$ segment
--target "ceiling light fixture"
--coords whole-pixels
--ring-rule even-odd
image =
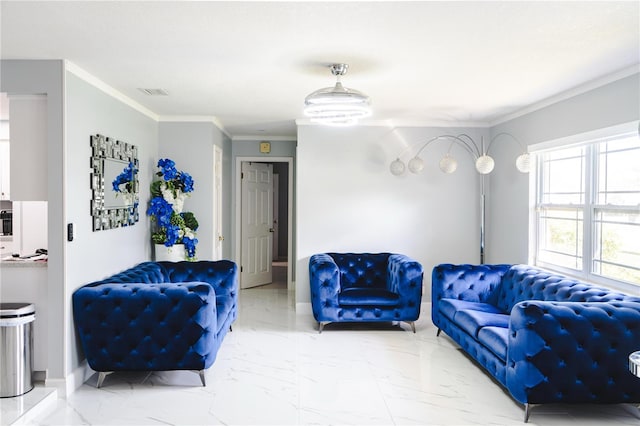
[[[368,96],[354,89],[345,88],[340,81],[340,77],[347,73],[348,68],[348,64],[334,64],[330,67],[332,75],[336,76],[337,81],[334,87],[328,87],[317,90],[310,94],[305,99],[305,107],[304,112],[306,116],[310,117],[311,121],[317,123],[336,126],[344,126],[355,125],[359,119],[370,116],[371,115],[370,100]]]

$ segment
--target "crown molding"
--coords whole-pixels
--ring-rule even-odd
[[[159,118],[157,114],[130,98],[98,78],[90,74],[89,73],[68,60],[64,60],[64,66],[66,71],[70,72],[79,78],[91,85],[134,109],[157,122]]]
[[[492,127],[544,108],[557,103],[563,101],[606,85],[638,73],[640,73],[640,65],[637,64],[583,84],[570,89],[525,107],[512,113],[500,117],[490,122],[488,126]]]
[[[401,120],[394,119],[386,121],[394,127],[429,127],[452,128],[466,127],[479,128],[489,128],[491,123],[482,121],[453,121],[431,120]]]
[[[239,135],[233,136],[232,141],[248,142],[253,141],[272,141],[270,142],[279,141],[297,141],[297,136],[279,135],[270,135],[264,134],[266,135]]]
[[[491,127],[489,122],[473,121],[455,121],[429,120],[417,120],[413,119],[409,120],[403,119],[388,119],[386,120],[363,120],[358,124],[350,127],[388,127],[392,128],[399,127],[429,127],[452,128],[466,127],[483,128]],[[325,125],[313,122],[309,119],[298,119],[294,122],[299,126],[321,126],[325,127]]]
[[[199,122],[212,123],[222,132],[228,137],[232,140],[232,137],[225,128],[221,121],[217,117],[213,116],[189,115],[161,115],[158,120],[160,122]]]

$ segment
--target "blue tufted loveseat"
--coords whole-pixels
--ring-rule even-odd
[[[220,261],[176,262],[145,262],[105,279],[85,285],[75,291],[72,298],[74,319],[84,353],[91,368],[99,373],[98,388],[108,372],[130,370],[154,371],[169,370],[196,370],[205,386],[204,371],[212,365],[222,341],[237,316],[237,297],[238,275],[236,264],[230,261]]]
[[[419,317],[422,293],[423,269],[420,263],[404,255],[388,253],[323,253],[310,256],[309,267],[312,311],[321,332],[325,324],[333,322],[385,322],[401,321],[408,322],[415,334],[415,322]]]
[[[432,319],[438,330],[446,333],[508,390],[514,399],[525,405],[524,421],[528,421],[531,405],[556,402],[573,403],[640,403],[640,380],[628,371],[628,355],[640,349],[640,297],[633,297],[554,274],[527,265],[459,265],[443,264],[435,267],[432,274]]]

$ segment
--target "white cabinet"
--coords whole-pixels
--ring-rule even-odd
[[[9,95],[10,119],[10,134],[11,146],[10,155],[12,167],[10,169],[11,191],[11,199],[22,201],[44,201],[48,199],[47,134],[47,97],[43,95]]]
[[[10,144],[8,140],[0,140],[0,200],[11,200],[10,193]]]
[[[34,254],[36,249],[42,248],[47,249],[48,235],[48,202],[44,201],[15,201],[12,203],[13,219],[13,251],[25,255]]]

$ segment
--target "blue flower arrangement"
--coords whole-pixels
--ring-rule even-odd
[[[155,174],[162,179],[151,182],[151,198],[147,212],[154,224],[152,232],[152,241],[156,244],[163,244],[167,247],[171,247],[176,244],[184,244],[186,255],[186,260],[192,261],[196,260],[195,254],[198,241],[195,232],[199,225],[193,213],[182,211],[185,198],[194,190],[194,179],[187,173],[176,169],[175,162],[169,159],[159,159],[157,166],[161,169]]]
[[[134,187],[135,175],[139,172],[133,162],[129,162],[129,163],[123,170],[112,182],[112,186],[113,190],[117,193],[134,193]]]
[[[133,162],[129,162],[127,166],[123,170],[112,182],[112,188],[117,198],[121,194],[125,207],[136,209],[138,204],[137,177],[138,169]]]

